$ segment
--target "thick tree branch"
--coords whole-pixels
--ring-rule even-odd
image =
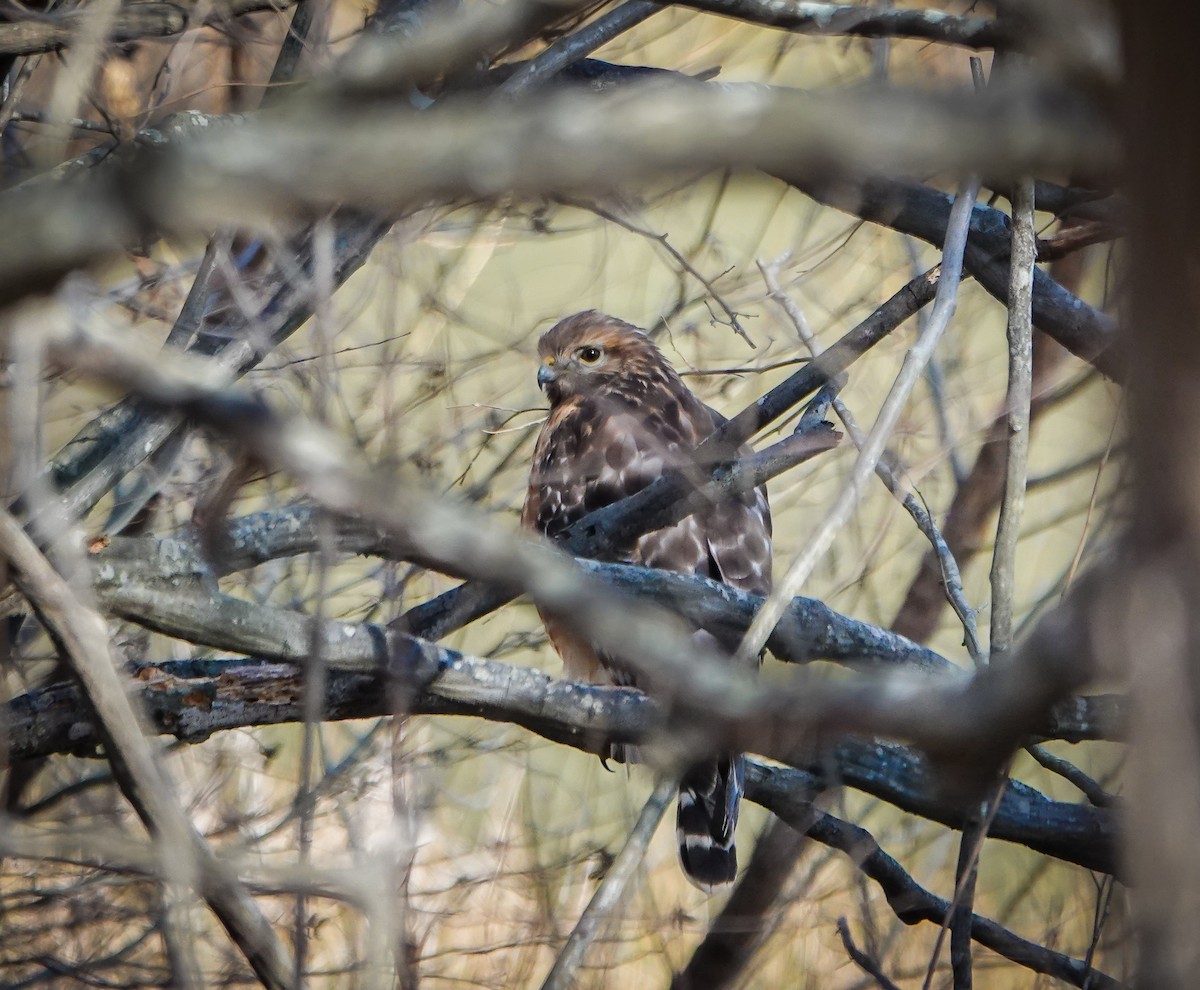
[[[226,553],[214,569],[207,563],[198,536],[114,538],[91,555],[99,595],[106,606],[134,621],[155,625],[176,624],[168,631],[222,648],[289,658],[299,655],[284,645],[297,639],[269,618],[272,611],[218,594],[213,577],[318,549],[313,524],[318,512],[310,505],[237,518],[230,524]],[[957,674],[959,668],[935,652],[883,629],[838,613],[818,600],[795,598],[767,645],[778,659],[800,664],[820,659]],[[650,601],[686,618],[691,625],[711,631],[721,642],[736,643],[762,602],[759,597],[699,576],[579,559],[577,568],[630,597]],[[411,550],[366,524],[352,519],[333,522],[334,549],[342,553],[373,555],[395,560],[411,560]],[[343,623],[336,637],[348,641],[339,656],[365,659],[373,647],[354,648],[353,624]],[[247,621],[228,629],[227,616],[244,612]],[[274,636],[280,647],[266,645]]]
[[[799,0],[675,0],[676,4],[757,24],[802,34],[828,36],[854,36],[870,38],[915,38],[978,49],[996,48],[1016,43],[1019,39],[1002,21],[948,14],[943,11],[869,6],[864,4],[837,4]]]
[[[950,215],[952,197],[919,183],[876,176],[856,179],[840,174],[836,182],[797,170],[790,169],[774,173],[820,202],[940,246],[944,238]],[[1125,375],[1124,364],[1113,348],[1116,337],[1116,321],[1083,302],[1043,272],[1035,269],[1032,304],[1034,325],[1080,357],[1092,363],[1109,377],[1120,381]],[[1009,275],[1010,221],[1002,211],[977,204],[972,214],[963,266],[995,298],[1007,305]]]
[[[389,669],[407,690],[413,714],[466,715],[515,724],[555,742],[594,753],[605,753],[607,741],[648,743],[660,739],[665,722],[661,708],[640,691],[579,684],[553,679],[538,671],[469,657],[431,644],[412,643],[388,657],[382,649],[378,669]],[[300,722],[303,717],[303,675],[301,666],[248,659],[214,659],[167,662],[139,667],[133,683],[155,729],[190,743],[201,742],[217,731],[249,726]],[[862,790],[909,812],[956,829],[962,824],[961,807],[942,793],[930,761],[904,746],[848,741],[821,753],[803,771],[760,766],[749,796],[790,794],[800,786],[808,796],[825,787],[843,785]],[[1052,801],[1030,787],[1012,781],[1012,791],[1001,803],[991,835],[1084,867],[1110,873],[1116,871],[1117,820],[1112,810]],[[76,686],[59,683],[22,695],[9,703],[6,714],[13,759],[60,752],[92,753],[101,740]],[[386,674],[333,669],[326,688],[326,717],[332,721],[391,715]]]

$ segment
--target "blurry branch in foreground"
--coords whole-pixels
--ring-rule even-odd
[[[0,199],[0,213],[11,228],[28,234],[0,244],[0,297],[24,294],[50,284],[74,264],[118,250],[142,235],[157,236],[163,224],[178,225],[178,188],[164,189],[156,207],[147,197],[140,162],[154,174],[159,151],[183,161],[191,154],[190,134],[214,127],[236,143],[254,140],[256,132],[240,118],[210,118],[190,114],[139,138],[146,148],[126,147],[97,166],[76,168],[69,179],[24,188]],[[178,420],[127,400],[97,418],[54,460],[53,473],[68,519],[87,511],[121,477],[178,431]],[[218,354],[225,365],[244,372],[303,324],[313,310],[310,282],[313,248],[307,233],[286,236],[271,254],[296,260],[268,276],[261,306],[247,313],[235,307],[221,314],[190,347],[195,354]],[[917,184],[877,178],[862,184],[853,205],[860,215],[940,244],[949,212],[944,194]],[[1112,322],[1038,272],[1035,288],[1035,323],[1077,351],[1099,362],[1113,376],[1118,370],[1108,351]],[[343,209],[335,213],[334,280],[339,285],[362,264],[379,239],[390,229],[393,212],[380,216]],[[1003,230],[1007,219],[997,210],[976,206],[965,264],[990,288],[1006,281],[1007,267],[994,232]],[[522,114],[537,141],[518,151],[517,165],[539,154],[559,162],[563,148],[577,147],[581,135],[589,147],[605,134],[571,129],[540,128],[530,106],[493,107],[466,110],[467,115]],[[1095,194],[1042,185],[1047,208],[1068,210],[1095,202]],[[623,81],[633,69],[589,62],[583,74],[563,73],[566,79]],[[621,125],[605,146],[625,148],[616,175],[628,175],[637,154],[625,145],[624,115],[615,115],[605,126]],[[636,98],[656,142],[659,124],[655,109],[658,94],[675,99],[683,90],[645,92]],[[198,201],[216,204],[230,199],[217,174],[198,179],[205,188]],[[772,100],[763,89],[716,95],[731,113],[747,101]],[[180,319],[194,323],[206,309],[204,284],[199,282]],[[431,113],[399,112],[408,127],[434,120],[433,128],[449,134],[454,125],[439,125]],[[569,93],[546,106],[573,107],[575,100],[594,100],[597,115],[609,107],[602,99]],[[688,99],[704,101],[709,95],[701,84],[687,83]],[[264,220],[270,225],[288,218],[291,207],[275,203],[280,209]],[[804,180],[812,195],[835,195],[824,183]],[[480,171],[472,167],[460,178],[473,190]],[[284,180],[275,167],[258,158],[273,182]],[[429,147],[428,163],[440,173],[437,147]],[[263,214],[257,208],[234,219],[236,225]],[[393,173],[394,161],[367,182]],[[230,219],[223,207],[211,222]],[[497,148],[509,147],[515,139],[510,133]],[[806,99],[793,94],[789,99],[799,107]],[[405,160],[425,145],[405,149]],[[837,205],[850,208],[843,190]],[[324,149],[318,149],[324,163],[330,160]],[[290,118],[276,114],[277,124]]]
[[[326,717],[332,721],[392,715],[386,688],[394,681],[409,697],[411,714],[468,715],[519,726],[555,742],[590,752],[602,753],[608,740],[653,744],[665,723],[661,707],[636,689],[611,689],[559,680],[535,670],[470,657],[430,644],[418,644],[370,674],[331,668],[326,691]],[[156,731],[199,744],[216,732],[255,725],[288,724],[303,719],[303,671],[299,664],[245,658],[164,661],[137,667],[132,685]],[[804,771],[803,781],[790,770],[764,763],[761,768],[784,794],[803,782],[811,794],[829,787],[847,785],[950,828],[961,827],[961,807],[939,790],[935,767],[915,749],[899,745],[845,740],[794,763]],[[1031,787],[1014,780],[1001,803],[991,836],[1100,872],[1117,873],[1118,820],[1115,811],[1052,800]],[[60,682],[12,699],[7,708],[14,758],[65,752],[93,754],[101,740],[76,686]],[[1083,727],[1087,738],[1110,738],[1119,701],[1101,696],[1087,703],[1086,722],[1044,726],[1048,736],[1078,738]]]
[[[514,102],[451,98],[426,111],[416,111],[400,100],[364,107],[337,99],[296,102],[258,116],[215,118],[183,114],[159,131],[148,133],[75,181],[30,187],[0,199],[0,219],[7,229],[30,230],[22,251],[0,245],[0,300],[28,291],[30,284],[52,284],[64,271],[154,234],[186,234],[229,225],[270,229],[285,219],[314,216],[344,205],[391,214],[436,200],[611,190],[668,173],[724,167],[760,168],[803,187],[826,175],[853,176],[864,166],[902,173],[979,169],[994,177],[1085,168],[1103,173],[1115,165],[1111,136],[1093,112],[1076,101],[1059,110],[1047,94],[1022,85],[975,100],[880,91],[811,94],[761,87],[662,81],[602,94],[566,91]],[[880,211],[903,205],[889,196]]]
[[[619,901],[626,887],[641,864],[650,841],[677,790],[676,782],[668,779],[657,784],[620,851],[598,886],[555,961],[551,970],[542,985],[542,990],[567,990],[575,985],[576,974],[582,963],[588,947],[600,933],[604,921]]]
[[[614,36],[654,13],[674,6],[686,7],[792,33],[810,35],[876,38],[909,38],[974,49],[1037,51],[1049,61],[1088,67],[1094,79],[1112,80],[1115,45],[1105,24],[1093,24],[1079,37],[1064,38],[1050,19],[965,17],[937,9],[871,7],[800,0],[784,3],[767,0],[680,0],[676,2],[639,0],[602,16],[603,29],[587,25],[577,33],[582,38]],[[124,4],[116,14],[104,40],[110,43],[176,35],[202,25],[222,25],[249,12],[286,10],[297,0],[224,0],[209,7],[201,21],[191,20],[179,6],[152,1]],[[30,54],[63,49],[77,40],[80,21],[90,13],[84,9],[49,13],[13,9],[0,29],[0,54]],[[456,39],[472,39],[475,50],[509,40],[521,27],[547,25],[586,5],[579,3],[510,2],[482,15],[471,10],[476,25],[464,30],[460,11],[451,15],[460,21],[440,29],[448,35],[457,27]],[[445,51],[427,43],[436,70],[451,64]],[[410,63],[419,63],[421,49],[414,45],[406,54]],[[438,25],[430,33],[439,34]]]
[[[194,829],[172,790],[143,730],[143,721],[129,699],[120,669],[111,652],[106,621],[99,613],[83,604],[8,512],[0,509],[0,553],[22,591],[55,641],[82,688],[81,707],[85,707],[122,791],[159,846],[164,880],[200,892],[266,988],[289,987],[292,969],[285,950],[255,902]],[[168,941],[187,945],[187,931]]]

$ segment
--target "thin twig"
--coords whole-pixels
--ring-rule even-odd
[[[979,185],[978,180],[972,178],[961,186],[952,208],[934,306],[926,332],[910,350],[853,468],[849,482],[842,495],[805,547],[795,558],[756,618],[741,645],[735,662],[748,666],[759,655],[770,633],[781,617],[785,603],[797,594],[833,541],[837,533],[849,520],[865,490],[867,477],[873,473],[910,393],[954,313],[971,215]]]
[[[621,898],[629,881],[640,866],[650,841],[677,789],[675,780],[663,780],[657,786],[644,806],[632,831],[582,914],[542,985],[542,990],[563,990],[574,985],[577,971],[589,946],[599,934],[603,923]]]
[[[998,811],[1008,780],[1006,767],[995,792],[979,806],[982,823],[965,822],[960,837],[959,858],[956,868],[956,884],[953,898],[946,907],[921,989],[930,990],[942,947],[948,933],[953,936],[956,920],[965,918],[964,926],[969,938],[974,938],[975,916],[973,909],[974,887],[977,874],[978,860],[985,840]],[[956,990],[963,975],[962,962],[953,965]],[[970,954],[968,949],[965,960],[966,980],[970,985]],[[964,903],[972,906],[963,911]]]
[[[575,31],[558,39],[515,72],[497,91],[503,96],[516,96],[536,87],[592,53],[597,49],[664,8],[653,0],[627,0],[621,6],[604,14]]]
[[[1012,646],[1016,552],[1024,506],[1029,449],[1032,391],[1032,288],[1036,251],[1033,221],[1033,186],[1031,180],[1023,179],[1015,182],[1008,318],[1009,373],[1006,403],[1007,436],[1007,465],[991,571],[992,599],[990,653],[992,662],[998,662]]]
[[[928,540],[940,564],[947,598],[963,626],[965,643],[972,658],[978,658],[981,654],[976,625],[975,611],[967,602],[958,565],[940,529],[908,480],[903,466],[892,451],[884,451],[875,467],[876,474],[909,513]],[[780,286],[778,274],[789,256],[785,254],[770,264],[758,263],[771,298],[779,304],[814,357],[820,354],[819,344],[799,306]],[[832,405],[853,443],[861,451],[867,439],[855,418],[840,396],[833,396]]]
[[[887,977],[878,961],[873,958],[854,943],[845,917],[839,917],[837,921],[837,929],[843,945],[851,959],[862,971],[873,979],[882,990],[900,990],[899,986]]]
[[[586,210],[633,233],[658,243],[675,261],[685,271],[698,281],[728,317],[727,325],[753,348],[757,347],[747,334],[739,319],[739,314],[725,301],[712,280],[707,278],[680,252],[671,244],[668,235],[664,233],[660,234],[639,225],[597,204],[584,203],[560,197],[561,202],[579,209]]]
[[[1041,744],[1026,747],[1026,751],[1044,768],[1064,778],[1081,791],[1091,804],[1098,807],[1114,807],[1118,799],[1106,790],[1096,781],[1069,761],[1061,758],[1050,752]]]

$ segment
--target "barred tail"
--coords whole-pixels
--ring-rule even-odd
[[[677,813],[677,838],[683,870],[691,882],[702,890],[712,892],[732,882],[736,874],[737,864],[734,836],[740,801],[744,788],[744,763],[742,757],[732,755],[690,769],[681,780]]]

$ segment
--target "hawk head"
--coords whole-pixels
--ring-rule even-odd
[[[540,338],[538,348],[540,365],[536,379],[554,406],[573,397],[591,395],[639,379],[653,379],[664,381],[673,374],[667,361],[642,330],[616,318],[591,309],[564,318]]]

